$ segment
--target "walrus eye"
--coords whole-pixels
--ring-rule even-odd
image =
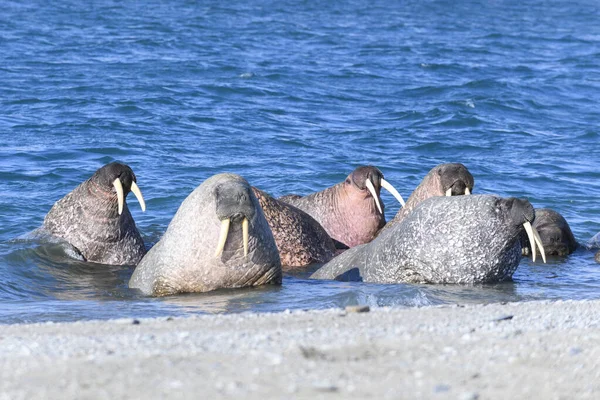
[[[350,184],[351,182],[349,178],[346,178],[345,182],[346,184]]]

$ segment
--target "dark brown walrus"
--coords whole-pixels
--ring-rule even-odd
[[[546,208],[535,209],[535,220],[532,225],[538,232],[545,251],[546,255],[561,256],[565,256],[571,254],[578,246],[569,225],[563,216],[554,210]],[[531,255],[529,240],[526,235],[522,235],[522,247],[523,255]]]
[[[431,169],[411,195],[404,206],[401,208],[393,219],[389,221],[381,231],[382,232],[399,223],[404,219],[423,201],[431,197],[438,196],[446,196],[467,195],[471,194],[474,184],[474,180],[472,175],[462,163],[445,163],[437,166]]]
[[[297,208],[274,198],[257,188],[253,187],[253,191],[261,206],[264,214],[273,234],[280,256],[283,269],[288,270],[317,263],[325,263],[332,259],[335,254],[336,249],[333,241],[319,223],[308,214]]]
[[[313,217],[333,239],[348,247],[353,247],[371,241],[379,230],[385,225],[384,206],[379,196],[382,187],[391,192],[402,204],[403,200],[396,190],[385,180],[380,170],[372,166],[362,166],[355,169],[344,181],[322,191],[310,194],[303,197],[289,195],[279,198],[282,200],[304,211]]]
[[[127,206],[125,199],[131,190],[139,200],[142,210],[145,210],[145,202],[136,183],[136,176],[128,165],[113,162],[97,170],[92,177],[85,181],[56,203],[45,217],[42,229],[49,233],[70,243],[81,255],[85,261],[115,265],[135,265],[140,261],[146,252],[144,244]]]

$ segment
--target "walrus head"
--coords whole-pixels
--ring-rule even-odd
[[[563,216],[554,210],[546,208],[535,209],[536,217],[532,225],[538,232],[546,254],[556,256],[565,256],[572,253],[577,247],[577,243],[571,230],[569,225]],[[530,246],[530,240],[524,233],[521,238],[523,255],[531,255]]]
[[[472,175],[463,164],[459,163],[440,164],[431,171],[435,173],[439,176],[439,188],[440,190],[437,195],[455,196],[458,195],[470,195],[474,185],[474,180]]]
[[[367,197],[372,197],[377,208],[380,214],[384,214],[384,206],[380,198],[380,194],[381,188],[384,188],[390,192],[403,206],[405,203],[402,197],[398,192],[389,182],[385,180],[382,172],[377,168],[373,166],[362,166],[357,168],[348,176],[344,182],[346,188],[360,191]]]
[[[207,179],[184,200],[160,241],[149,251],[136,268],[129,283],[129,287],[139,289],[145,294],[158,296],[190,292],[204,292],[222,288],[237,288],[272,283],[281,283],[281,262],[274,238],[258,202],[247,181],[237,174],[220,174]]]
[[[143,211],[145,211],[145,202],[141,192],[136,182],[137,178],[131,168],[127,165],[116,162],[112,162],[97,170],[89,181],[97,186],[96,187],[105,192],[115,194],[117,199],[117,211],[120,216],[122,213],[126,196],[132,191],[138,200]]]

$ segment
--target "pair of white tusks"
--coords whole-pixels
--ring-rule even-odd
[[[118,212],[120,216],[123,210],[124,202],[124,193],[122,184],[119,178],[118,178],[113,181],[113,185],[115,188],[117,194],[118,206]],[[136,183],[132,181],[131,186],[131,190],[139,201],[142,210],[144,213],[146,208],[144,199],[140,190]]]
[[[215,257],[220,256],[225,246],[227,239],[229,231],[230,223],[230,219],[225,219],[221,221],[221,226],[219,239],[217,249],[215,253]],[[242,224],[243,244],[244,252],[244,256],[248,255],[249,228],[249,223],[247,218],[244,218]]]
[[[526,221],[523,225],[526,231],[531,247],[532,259],[535,263],[536,257],[536,245],[540,252],[544,263],[546,263],[546,259],[545,252],[541,239],[537,230],[533,227],[529,221]]]
[[[406,205],[402,197],[396,189],[388,182],[382,178],[381,181],[381,186],[390,192],[400,203],[402,206]],[[380,213],[383,213],[379,200],[378,196],[376,192],[373,184],[370,179],[366,179],[365,183],[367,188],[375,200],[376,205]]]
[[[451,195],[452,197],[452,190],[450,187],[446,192],[446,196],[450,197]],[[466,195],[470,195],[471,193],[469,188],[467,187],[466,186],[464,194]]]

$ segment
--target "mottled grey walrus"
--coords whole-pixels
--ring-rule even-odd
[[[280,199],[306,212],[322,225],[330,237],[348,247],[352,247],[371,241],[379,230],[385,225],[384,206],[379,196],[382,187],[390,191],[403,205],[404,201],[398,193],[384,178],[380,170],[372,166],[362,166],[355,169],[344,181],[322,191],[302,197],[291,195],[284,196]]]
[[[534,209],[527,200],[511,198],[506,199],[488,195],[440,197],[429,198],[420,204],[400,223],[392,227],[370,243],[348,250],[325,265],[310,277],[318,279],[359,280],[367,282],[390,283],[406,282],[411,283],[482,283],[497,282],[510,279],[521,258],[520,234],[523,228],[531,229],[530,221],[534,221]]]
[[[395,217],[386,224],[381,231],[382,232],[399,223],[408,215],[412,212],[417,205],[428,198],[436,196],[448,196],[467,195],[471,194],[474,185],[474,181],[473,177],[466,167],[460,163],[447,163],[440,164],[430,170],[410,196],[406,203],[397,213]]]
[[[253,187],[253,191],[261,206],[264,214],[273,234],[276,243],[279,250],[283,270],[288,270],[317,263],[326,263],[334,257],[336,250],[334,243],[322,226],[312,217],[296,207],[274,198],[257,188]]]
[[[569,225],[563,216],[559,213],[551,209],[545,208],[539,208],[535,210],[535,221],[531,224],[538,232],[545,250],[546,255],[561,256],[565,256],[571,254],[579,246],[571,230]],[[530,250],[530,244],[527,235],[522,234],[522,247],[523,255],[531,255]]]
[[[146,210],[144,200],[136,182],[136,176],[128,165],[113,162],[97,170],[92,177],[85,181],[64,197],[57,201],[46,216],[40,233],[49,233],[64,240],[73,246],[81,255],[85,261],[115,265],[135,265],[140,261],[146,252],[145,246],[125,201],[128,194],[131,190],[139,200],[142,210]]]
[[[159,242],[149,251],[136,268],[129,282],[129,287],[139,289],[146,295],[160,296],[190,292],[204,292],[222,288],[236,288],[269,284],[280,284],[282,279],[281,263],[275,241],[259,203],[246,180],[240,176],[232,174],[220,174],[207,179],[184,200]]]

